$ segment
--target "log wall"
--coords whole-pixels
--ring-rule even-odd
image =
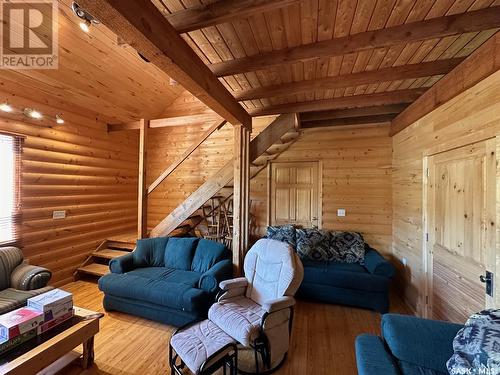
[[[21,116],[0,119],[0,131],[20,133],[26,136],[22,157],[22,183],[21,187],[23,224],[21,230],[21,245],[25,256],[30,263],[47,267],[53,271],[52,284],[61,285],[72,280],[73,272],[104,238],[136,229],[137,211],[137,179],[138,145],[136,132],[107,133],[106,125],[80,115],[64,112],[65,125],[57,125],[54,120],[45,119],[40,122],[26,120]],[[46,114],[58,113],[56,109],[17,97],[10,100],[17,108],[30,107],[35,108]],[[52,216],[54,210],[66,210],[66,218],[54,220]]]
[[[386,253],[390,253],[391,237],[391,144],[388,125],[373,126],[339,127],[308,129],[302,130],[302,135],[291,147],[278,157],[277,161],[292,161],[321,160],[323,164],[323,227],[328,229],[353,230],[362,232],[369,243]],[[213,134],[171,175],[151,195],[148,202],[148,227],[153,227],[232,157],[232,128],[229,124]],[[210,125],[206,124],[202,126],[189,126],[154,129],[150,130],[148,154],[148,183],[150,183]],[[253,231],[254,237],[264,235],[267,224],[267,171],[263,170],[251,181],[251,213],[256,216],[256,227]],[[254,122],[253,138],[273,118],[263,118]],[[346,208],[347,216],[342,218],[336,216],[337,208]]]

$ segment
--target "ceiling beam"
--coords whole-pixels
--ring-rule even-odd
[[[391,114],[396,115],[403,111],[409,104],[393,104],[391,105],[384,105],[368,107],[343,109],[314,112],[307,112],[300,115],[301,121],[307,122],[327,120],[347,118]]]
[[[358,95],[342,97],[333,99],[294,103],[290,103],[271,106],[255,109],[250,112],[252,116],[259,116],[286,113],[319,111],[339,109],[386,105],[406,103],[410,103],[414,101],[425,92],[426,88],[419,88],[417,89],[409,89],[386,92],[364,95]]]
[[[125,1],[121,0],[78,0],[79,5],[98,19],[113,32],[138,51],[152,63],[175,80],[224,119],[233,124],[241,124],[251,130],[252,119],[245,110],[233,97],[177,32],[150,0]]]
[[[439,81],[393,120],[391,126],[391,135],[395,135],[432,111],[443,104],[457,96],[500,69],[500,33],[497,33],[474,52],[461,64]]]
[[[384,82],[408,79],[425,77],[444,74],[448,73],[464,60],[463,58],[450,59],[384,68],[379,70],[360,72],[332,77],[301,81],[261,87],[237,92],[234,95],[237,100],[241,101],[284,96],[308,92],[313,92],[317,90],[331,90],[343,88],[354,87],[360,85],[375,84]]]
[[[500,5],[475,11],[415,22],[377,30],[369,31],[315,43],[307,44],[242,58],[231,60],[210,65],[210,69],[219,77],[266,69],[273,66],[318,58],[338,56],[383,47],[387,47],[398,44],[402,44],[429,39],[445,37],[470,32],[476,32],[500,27]]]
[[[248,17],[254,14],[288,6],[299,2],[299,0],[220,0],[213,3],[198,6],[175,12],[166,16],[167,19],[176,30],[180,33],[184,33],[219,24],[234,21],[234,20]]]
[[[301,128],[331,127],[333,126],[356,125],[370,124],[389,123],[394,119],[395,115],[393,114],[383,114],[385,115],[362,116],[358,117],[344,118],[331,119],[327,120],[313,121],[301,121]]]
[[[212,121],[216,121],[221,120],[221,117],[215,114],[198,114],[192,115],[171,117],[149,120],[149,128],[155,128],[168,127],[181,126],[202,125],[208,123]],[[139,120],[134,122],[113,124],[107,124],[108,132],[128,130],[135,130],[140,129],[140,124]]]

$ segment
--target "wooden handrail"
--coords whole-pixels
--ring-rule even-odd
[[[225,125],[227,121],[223,120],[215,123],[194,142],[184,153],[162,172],[158,178],[148,187],[147,192],[148,195],[152,193],[157,186],[166,178],[185,160],[209,137],[212,133],[221,128]]]

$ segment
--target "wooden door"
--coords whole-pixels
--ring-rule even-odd
[[[486,295],[485,284],[479,278],[488,271],[495,272],[496,190],[496,143],[494,139],[481,142],[428,157],[427,199],[427,236],[428,296],[427,315],[432,318],[464,323],[468,316],[492,304],[493,298]]]
[[[271,183],[270,194],[270,225],[279,225],[292,224],[309,228],[314,227],[321,227],[321,221],[320,214],[321,210],[320,197],[320,166],[319,162],[276,162],[271,164],[271,172],[270,179]]]

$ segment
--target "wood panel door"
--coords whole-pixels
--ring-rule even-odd
[[[321,211],[320,194],[321,179],[319,162],[275,162],[271,164],[270,181],[270,225],[279,225],[292,224],[309,228],[314,227],[321,227],[321,219],[320,215]]]
[[[493,304],[493,298],[485,293],[485,285],[479,278],[486,275],[486,271],[495,272],[496,210],[496,143],[493,139],[445,152],[429,157],[428,162],[427,197],[427,240],[428,294],[427,317],[464,323],[469,315]]]

